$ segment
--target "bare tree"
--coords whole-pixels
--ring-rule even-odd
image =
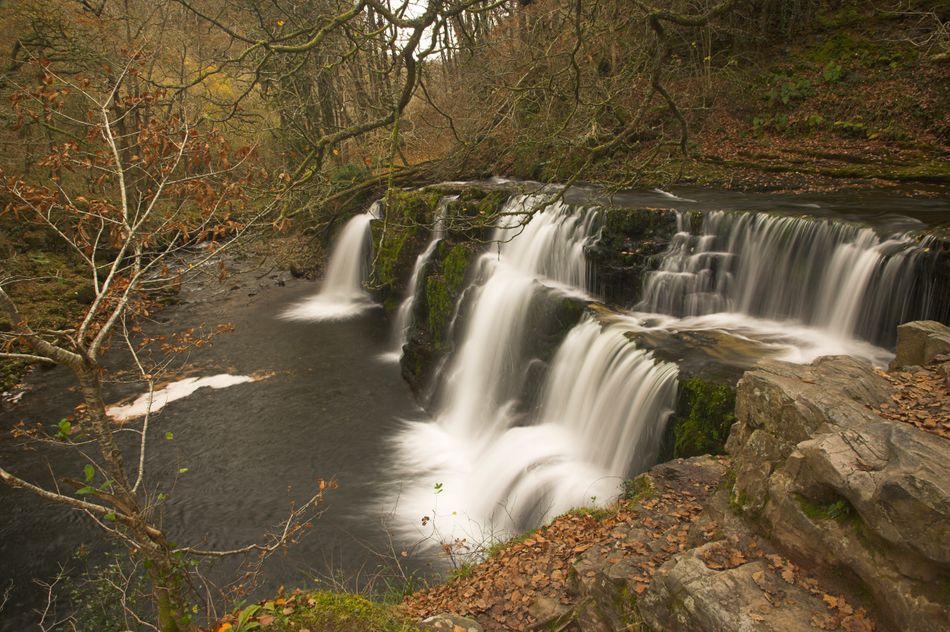
[[[203,126],[181,98],[165,101],[164,90],[145,91],[133,80],[152,59],[143,50],[133,51],[111,80],[99,82],[58,73],[40,60],[40,86],[24,86],[13,101],[24,116],[40,117],[58,129],[71,128],[71,133],[41,162],[53,176],[39,183],[25,177],[3,175],[2,190],[13,201],[6,210],[55,234],[84,266],[93,291],[91,302],[76,327],[37,330],[19,310],[10,290],[23,280],[0,271],[0,308],[12,325],[1,337],[0,357],[61,365],[73,372],[85,407],[77,423],[60,426],[57,440],[77,447],[90,441],[97,451],[84,470],[84,481],[63,477],[73,493],[32,483],[0,465],[0,481],[80,511],[144,562],[155,607],[154,628],[166,631],[190,629],[194,624],[185,593],[197,578],[183,560],[191,556],[268,555],[294,540],[312,517],[325,489],[322,484],[264,541],[224,552],[171,544],[158,517],[159,496],[146,482],[146,454],[155,433],[146,414],[138,426],[124,427],[139,435],[135,445],[123,450],[115,438],[119,428],[107,412],[102,387],[107,371],[101,359],[110,343],[122,342],[151,392],[158,377],[155,368],[142,361],[130,335],[135,316],[149,310],[147,291],[174,281],[166,267],[174,257],[190,253],[197,264],[220,253],[264,217],[275,203],[251,213],[238,213],[249,176],[252,148],[231,149],[220,134]]]

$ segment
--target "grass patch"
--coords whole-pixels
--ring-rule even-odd
[[[315,632],[411,632],[419,629],[393,606],[375,602],[358,595],[343,593],[317,591],[310,593],[299,594],[287,599],[280,598],[240,609],[214,629],[221,632],[243,632],[260,629],[265,629],[271,632],[295,632],[305,629]]]
[[[657,493],[652,481],[648,475],[643,474],[633,479],[623,481],[622,486],[622,499],[633,502],[645,500],[655,497]]]
[[[497,541],[492,544],[486,549],[485,554],[486,559],[499,555],[509,548],[525,541],[535,534],[538,530],[530,530],[507,540],[503,540]]]

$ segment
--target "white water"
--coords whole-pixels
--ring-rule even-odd
[[[517,196],[507,203],[494,239],[498,247],[477,262],[476,296],[465,321],[464,341],[448,368],[435,422],[410,422],[395,441],[404,483],[399,489],[397,511],[407,532],[416,532],[427,515],[422,535],[433,535],[433,544],[460,538],[479,543],[540,522],[570,508],[615,497],[620,481],[633,469],[643,469],[655,457],[659,438],[675,401],[676,365],[658,362],[626,340],[620,328],[603,328],[589,320],[572,329],[551,362],[538,411],[524,411],[521,400],[529,364],[539,361],[526,354],[526,344],[546,301],[588,295],[589,273],[583,249],[596,235],[596,212],[579,212],[557,202],[532,215],[526,223],[523,213],[541,203],[543,196]]]
[[[842,339],[888,340],[897,324],[903,321],[907,304],[897,309],[880,305],[894,300],[906,302],[913,279],[913,267],[920,250],[917,242],[901,234],[882,240],[873,230],[844,222],[804,217],[773,216],[766,214],[714,212],[705,215],[701,235],[692,235],[680,226],[657,271],[649,274],[638,310],[681,316],[695,316],[733,312],[771,320],[781,320],[826,331]]]
[[[282,318],[289,320],[324,321],[351,318],[376,306],[363,286],[367,273],[372,250],[370,222],[378,218],[381,211],[381,203],[376,201],[366,213],[353,217],[344,227],[339,236],[331,256],[321,290],[318,294],[284,312]]]
[[[143,394],[129,404],[111,406],[106,409],[106,413],[117,421],[126,421],[158,412],[168,404],[172,402],[189,396],[201,388],[222,389],[239,384],[257,381],[257,377],[225,374],[220,374],[201,378],[188,378],[168,384],[163,388],[150,393]]]

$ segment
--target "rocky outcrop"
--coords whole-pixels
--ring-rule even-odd
[[[645,273],[656,267],[655,259],[666,250],[677,227],[676,213],[668,209],[632,209],[612,208],[606,210],[600,239],[587,250],[587,256],[593,270],[598,292],[608,304],[631,306],[639,301]]]
[[[426,632],[483,632],[483,628],[475,621],[471,619],[450,613],[444,613],[431,616],[427,618],[420,623],[420,629]]]
[[[885,617],[898,629],[933,631],[950,628],[946,582],[950,574],[950,458],[950,442],[907,424],[886,420],[873,410],[889,399],[895,389],[865,362],[848,357],[825,357],[808,366],[769,362],[744,376],[737,387],[737,420],[726,447],[734,456],[735,483],[732,490],[734,502],[746,512],[762,520],[773,541],[818,566],[838,570],[871,595]]]
[[[891,364],[892,369],[914,366],[923,366],[934,362],[939,356],[950,355],[950,327],[935,321],[915,321],[901,325],[897,329],[897,346],[895,358]]]
[[[802,588],[784,581],[778,574],[771,572],[767,560],[759,559],[730,568],[710,568],[708,558],[717,552],[720,542],[711,542],[677,556],[662,566],[654,576],[653,582],[638,603],[639,612],[645,624],[653,631],[699,630],[713,632],[779,631],[789,632],[814,630],[813,617],[824,609],[822,601]]]

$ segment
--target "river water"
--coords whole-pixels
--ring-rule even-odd
[[[380,486],[391,479],[388,439],[404,419],[422,416],[395,365],[377,359],[390,345],[388,324],[380,310],[370,310],[358,318],[319,324],[281,319],[279,315],[316,292],[316,284],[284,276],[282,288],[269,274],[258,281],[259,270],[219,283],[212,277],[187,292],[186,304],[166,309],[159,317],[168,321],[145,328],[169,332],[230,322],[235,331],[215,336],[212,343],[181,358],[189,375],[272,373],[268,378],[215,390],[206,388],[170,404],[153,420],[148,481],[169,495],[166,521],[174,541],[212,548],[234,548],[254,541],[288,514],[289,502],[307,499],[321,478],[339,481],[314,529],[285,555],[273,555],[267,568],[268,581],[259,594],[273,593],[278,585],[306,585],[312,577],[339,571],[352,578],[367,577],[392,554],[376,502]],[[50,580],[80,545],[90,548],[96,560],[102,538],[85,516],[0,486],[0,586],[14,585],[11,601],[0,615],[0,630],[23,631],[38,618],[30,611],[45,603],[45,595],[32,579]],[[69,391],[70,375],[58,369],[36,373],[20,405],[0,415],[4,436],[15,421],[57,420],[70,412],[77,399]],[[49,463],[65,476],[82,479],[82,461],[69,462],[68,451],[43,447],[27,452],[14,450],[6,436],[0,445],[0,459],[14,472],[32,481],[50,482]],[[140,384],[110,386],[113,401],[139,394]],[[171,489],[178,469],[188,469]],[[165,432],[173,432],[173,441],[164,440]]]

